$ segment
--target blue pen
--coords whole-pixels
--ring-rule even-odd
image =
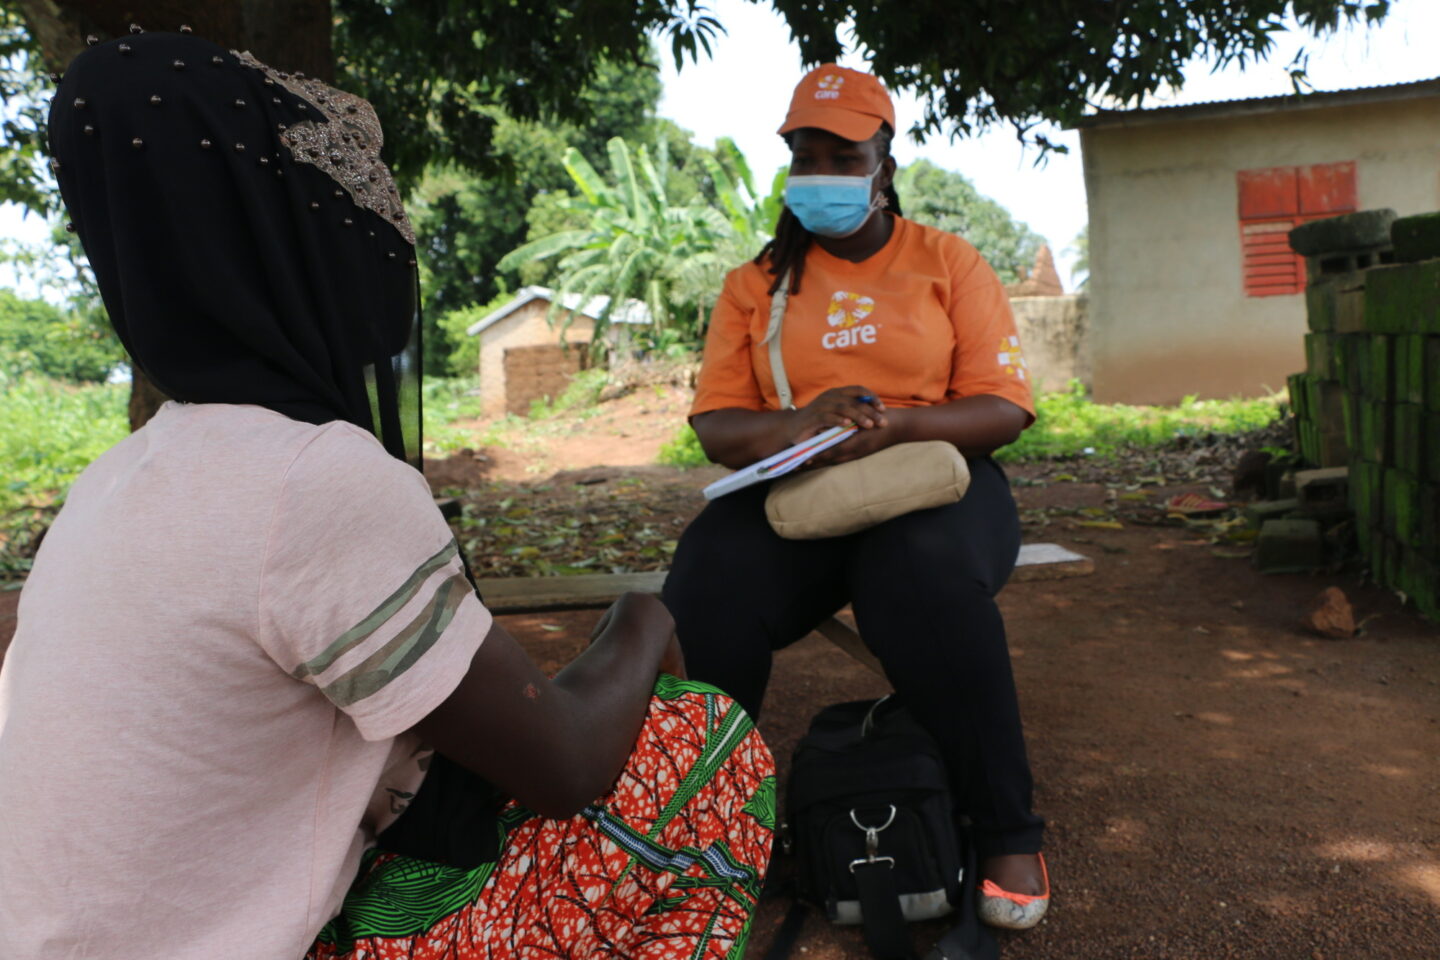
[[[856,398],[860,403],[873,404],[875,401],[875,397],[871,395],[863,395]]]

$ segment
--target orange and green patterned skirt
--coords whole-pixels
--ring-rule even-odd
[[[625,958],[652,960],[721,960],[742,955],[769,857],[776,814],[775,776],[772,758],[748,716],[730,699],[708,685],[661,676],[635,749],[611,792],[568,821],[545,819],[512,802],[499,815],[505,837],[498,860],[466,870],[378,851],[369,853],[338,917],[327,925],[308,954],[309,960],[407,960]]]

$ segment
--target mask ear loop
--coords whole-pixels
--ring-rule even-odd
[[[868,213],[858,226],[846,233],[837,235],[827,235],[827,239],[844,239],[854,235],[864,228],[871,220],[875,212],[888,206],[889,202],[882,189],[871,197]],[[866,179],[870,182],[873,190],[874,179],[883,167],[883,159],[880,165]]]

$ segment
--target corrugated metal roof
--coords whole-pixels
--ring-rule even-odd
[[[1131,126],[1205,118],[1242,115],[1436,97],[1440,97],[1440,77],[1406,83],[1244,99],[1158,106],[1128,110],[1103,110],[1080,119],[1074,128],[1085,129],[1113,126]]]
[[[526,286],[517,291],[515,298],[502,307],[485,316],[467,328],[466,333],[471,336],[477,335],[527,304],[536,300],[552,301],[555,295],[552,289],[541,286]],[[609,296],[597,296],[582,304],[579,294],[568,294],[561,298],[560,307],[565,310],[595,320],[610,302]],[[631,299],[624,302],[611,313],[610,322],[615,323],[647,324],[652,321],[648,307],[641,301]]]

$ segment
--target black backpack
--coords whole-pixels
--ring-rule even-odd
[[[994,960],[999,948],[975,916],[975,854],[957,833],[949,781],[937,743],[894,697],[832,705],[819,712],[793,754],[786,804],[789,833],[797,860],[798,897],[824,908],[833,924],[863,924],[867,944],[877,960],[911,960],[914,956],[905,922],[956,916],[959,922],[927,956],[927,960]],[[789,949],[783,929],[768,957],[773,960]],[[786,922],[792,941],[803,919],[793,909]]]

